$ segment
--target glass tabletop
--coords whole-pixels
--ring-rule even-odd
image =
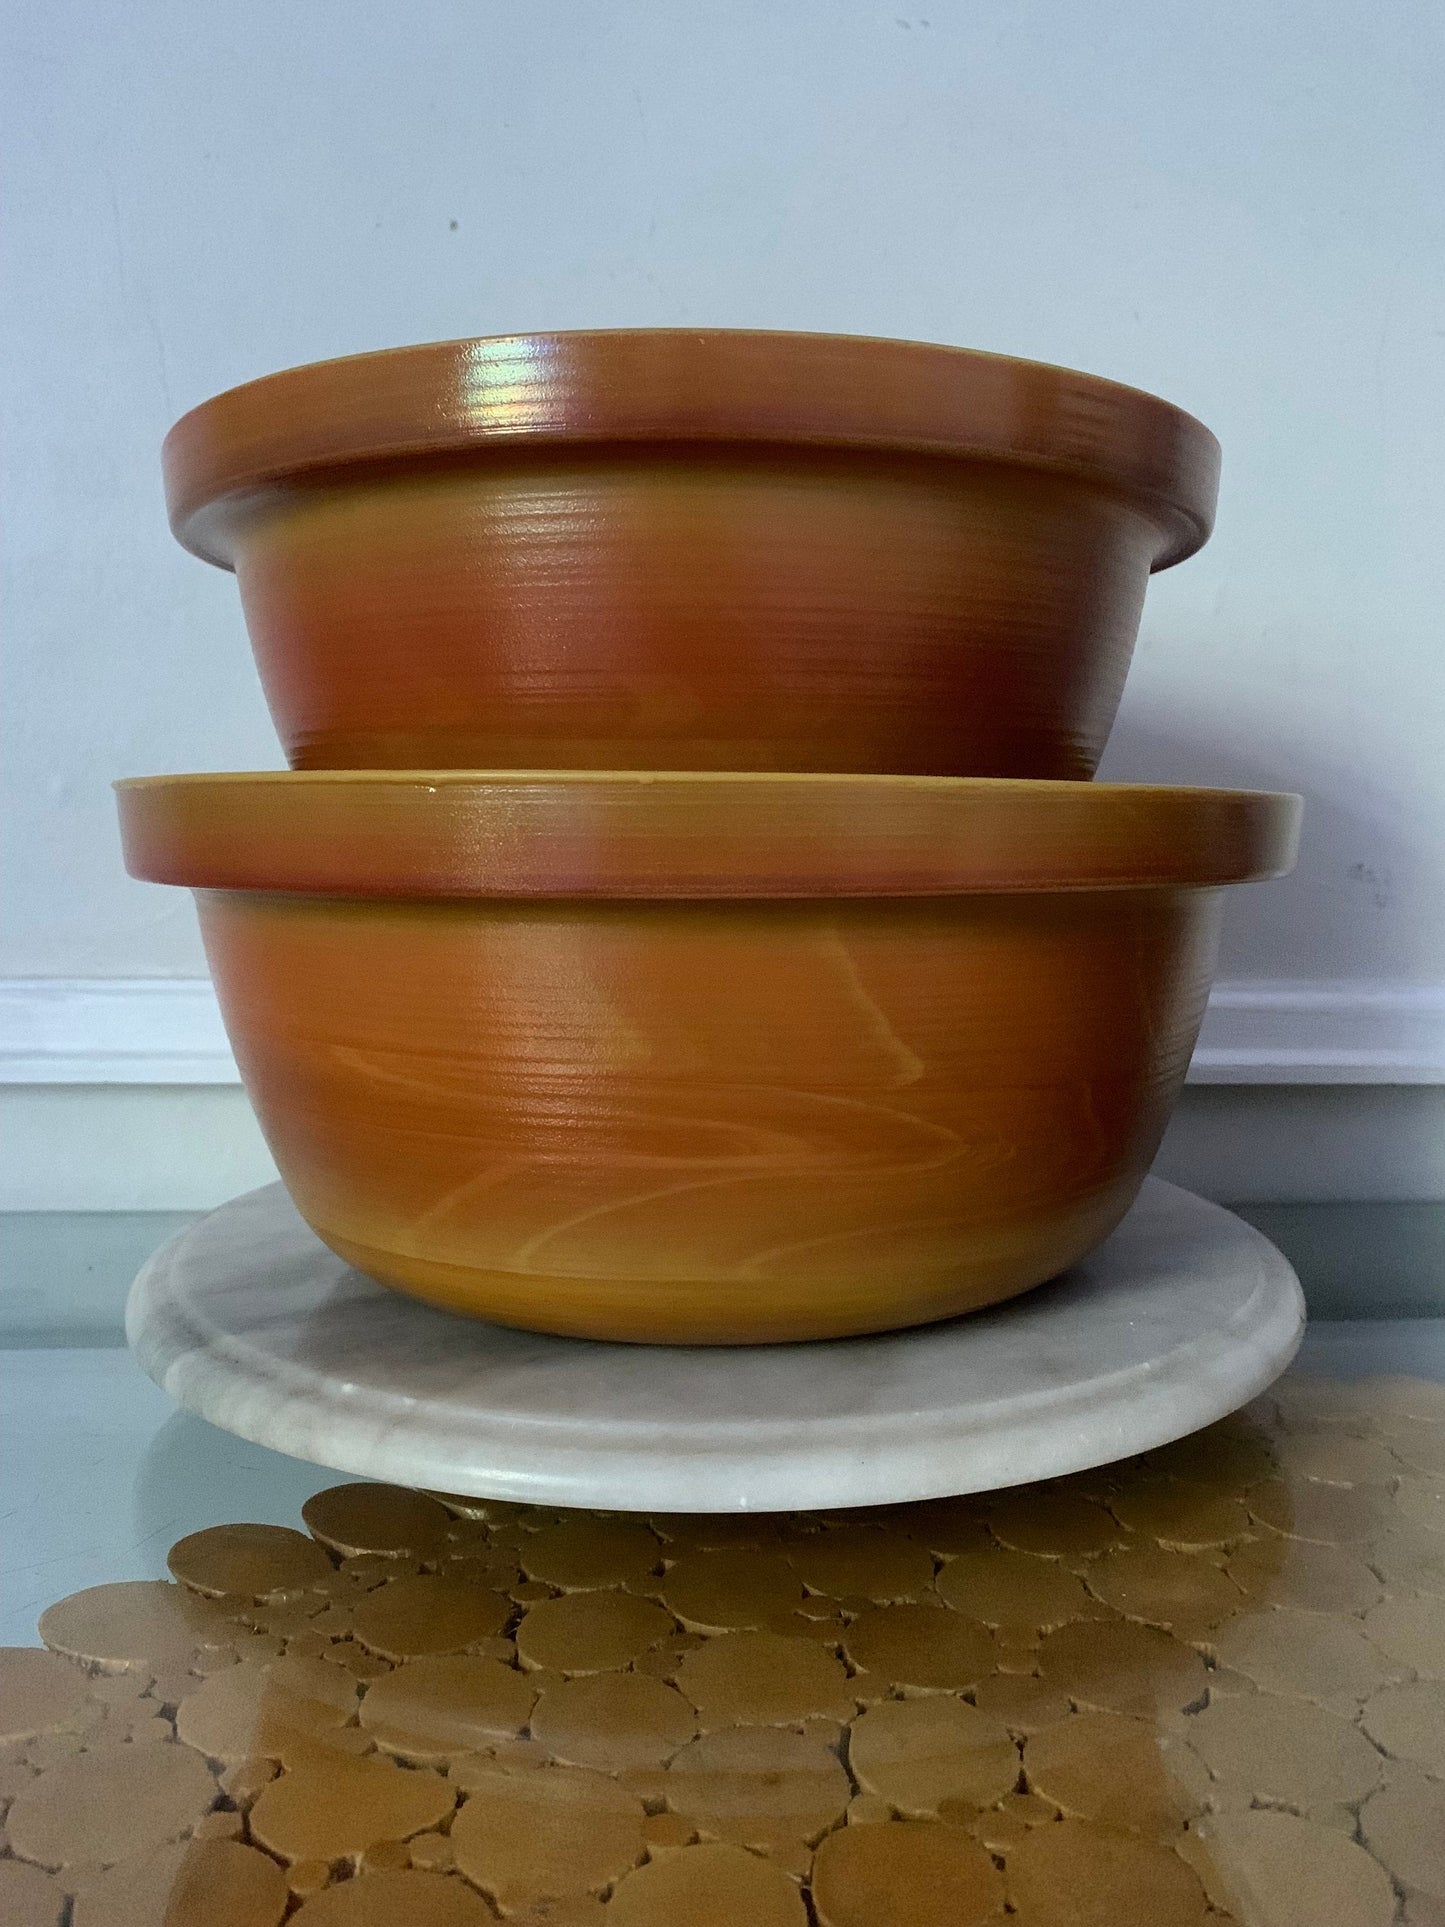
[[[228,1439],[128,1383],[123,1353],[12,1353],[5,1361],[36,1456],[12,1551],[6,1638],[29,1606],[48,1651],[20,1644],[0,1655],[0,1798],[6,1805],[0,1917],[105,1927],[131,1922],[377,1922],[820,1923],[822,1927],[1090,1927],[1132,1920],[1269,1927],[1439,1922],[1445,1908],[1445,1333],[1420,1325],[1315,1328],[1301,1364],[1245,1412],[1161,1450],[1061,1480],[971,1498],[834,1513],[666,1516],[570,1512],[349,1483]]]

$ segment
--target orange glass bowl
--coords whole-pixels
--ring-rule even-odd
[[[1062,1271],[1106,1236],[1136,1196],[1184,1076],[1210,982],[1224,885],[1281,873],[1294,859],[1299,799],[1262,793],[928,778],[503,773],[203,775],[122,783],[119,806],[131,874],[193,887],[224,1017],[248,1091],[292,1198],[321,1239],[360,1270],[422,1299],[506,1324],[601,1339],[714,1344],[835,1337],[936,1320],[1013,1296]]]
[[[535,767],[882,772],[1080,778],[1091,776],[1110,728],[1132,653],[1148,574],[1190,555],[1209,535],[1217,486],[1218,444],[1196,420],[1160,400],[1111,382],[1035,363],[937,346],[832,336],[715,331],[622,331],[501,337],[421,346],[294,369],[224,393],[183,417],[163,454],[172,526],[186,547],[237,574],[261,678],[289,760],[298,768]]]

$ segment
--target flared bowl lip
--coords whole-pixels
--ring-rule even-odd
[[[171,527],[186,548],[221,567],[233,567],[237,509],[260,492],[310,479],[348,479],[357,465],[408,462],[518,444],[748,444],[938,455],[1036,469],[1085,480],[1136,502],[1158,525],[1161,537],[1151,567],[1164,568],[1195,552],[1211,533],[1221,454],[1212,432],[1187,412],[1141,389],[1053,364],[936,343],[822,333],[733,329],[616,329],[518,333],[412,345],[306,364],[241,384],[199,404],[174,424],[163,445],[163,466]]]
[[[541,898],[790,899],[1041,893],[1128,889],[1203,889],[1283,875],[1295,862],[1303,800],[1293,793],[1111,783],[857,774],[501,770],[198,773],[128,779],[116,784],[127,868],[135,877],[207,890],[418,900]]]

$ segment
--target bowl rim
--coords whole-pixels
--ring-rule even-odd
[[[191,409],[168,431],[161,454],[171,528],[185,547],[221,567],[232,567],[236,516],[260,490],[336,476],[357,465],[416,460],[498,445],[714,443],[890,451],[1002,462],[1088,480],[1137,502],[1160,524],[1160,546],[1151,567],[1165,568],[1199,549],[1211,531],[1218,486],[1220,446],[1208,428],[1187,412],[1139,388],[1052,364],[933,342],[797,331],[659,328],[521,332],[417,344],[303,364],[232,387]]]
[[[879,897],[1211,887],[1283,875],[1294,863],[1303,800],[1294,793],[1026,779],[797,773],[327,770],[168,775],[126,779],[116,784],[127,869],[138,878],[204,889],[390,899],[573,898],[764,899]]]

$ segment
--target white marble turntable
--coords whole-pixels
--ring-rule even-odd
[[[951,1322],[871,1337],[767,1347],[691,1348],[606,1344],[506,1329],[438,1311],[375,1283],[337,1259],[302,1222],[280,1184],[234,1199],[152,1257],[132,1287],[126,1326],[143,1370],[184,1406],[240,1437],[355,1475],[486,1496],[581,1507],[688,1511],[774,1510],[878,1504],[1015,1485],[1111,1461],[1182,1436],[1245,1404],[1286,1368],[1302,1336],[1304,1303],[1292,1268],[1258,1232],[1222,1208],[1152,1178],[1122,1225],[1089,1259],[1058,1280],[1007,1304]]]

